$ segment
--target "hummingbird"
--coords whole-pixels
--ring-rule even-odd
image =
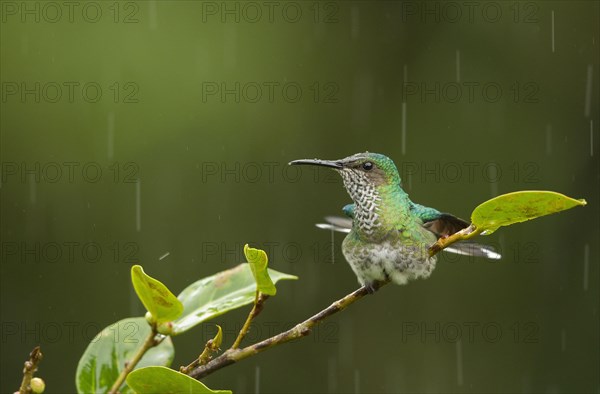
[[[311,165],[331,168],[340,174],[345,188],[353,202],[343,207],[342,211],[346,217],[327,217],[328,224],[316,225],[319,227],[347,233],[342,245],[343,254],[356,276],[359,283],[372,293],[376,290],[378,282],[391,282],[402,285],[411,280],[429,277],[436,265],[438,255],[430,256],[429,248],[438,238],[448,236],[469,226],[468,222],[453,215],[412,202],[402,187],[400,175],[394,162],[383,154],[365,152],[355,154],[338,160],[304,159],[291,161],[289,165]],[[498,260],[501,256],[488,246],[467,242],[459,242],[444,251],[467,255],[480,256]]]

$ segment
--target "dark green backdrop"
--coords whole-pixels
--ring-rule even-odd
[[[73,392],[76,363],[95,332],[119,319],[144,312],[131,287],[128,269],[136,261],[176,292],[197,279],[240,263],[244,242],[269,250],[273,268],[300,276],[300,281],[280,283],[278,296],[270,300],[249,337],[252,341],[286,329],[358,286],[339,249],[343,237],[313,227],[325,215],[338,214],[348,198],[335,174],[285,167],[288,161],[299,158],[337,158],[365,150],[384,153],[395,159],[412,199],[467,218],[477,204],[497,194],[523,189],[549,189],[587,200],[588,206],[498,231],[484,240],[498,245],[505,257],[500,262],[444,257],[431,278],[402,287],[390,286],[331,319],[312,336],[219,371],[204,381],[212,388],[229,388],[237,392],[388,392],[599,392],[599,142],[599,2],[444,2],[432,1],[250,2],[149,1],[129,2],[1,2],[1,242],[1,392],[17,390],[24,359],[39,342],[45,355],[39,374],[46,379],[48,393]],[[175,367],[191,361],[214,331],[211,323],[175,339]],[[228,345],[248,311],[244,309],[213,320],[224,327]]]

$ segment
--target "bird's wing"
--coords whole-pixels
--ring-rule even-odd
[[[450,214],[444,213],[439,213],[438,217],[428,221],[424,221],[423,227],[435,234],[438,238],[451,235],[469,226],[469,223],[461,219]]]
[[[438,238],[451,235],[469,226],[469,223],[462,219],[450,214],[441,212],[436,209],[411,202],[410,208],[413,214],[421,219],[425,228],[435,234]]]
[[[326,229],[338,232],[347,233],[351,232],[352,224],[352,219],[336,216],[328,216],[324,218],[327,223],[320,223],[316,224],[317,228]]]
[[[441,212],[433,208],[423,206],[412,202],[411,211],[424,222],[422,226],[439,238],[451,235],[469,226],[469,223],[464,220],[450,214]],[[491,246],[465,241],[460,241],[443,250],[447,252],[462,255],[476,256],[491,259],[500,259],[501,255]],[[324,217],[326,222],[315,225],[319,228],[345,233],[350,233],[352,226],[352,219],[354,215],[354,204],[349,204],[343,207],[343,211],[347,217],[331,216]]]
[[[468,241],[462,241],[454,243],[450,246],[443,249],[443,251],[455,254],[471,256],[489,258],[487,259],[497,260],[502,258],[501,254],[497,252],[494,248],[488,245],[481,244]]]
[[[466,241],[459,241],[444,249],[442,251],[455,254],[482,257],[495,260],[501,258],[501,256],[492,246]],[[319,228],[344,233],[348,233],[351,231],[352,223],[352,219],[336,216],[327,216],[325,219],[326,223],[319,223],[315,225]],[[440,226],[439,222],[436,226]],[[450,228],[447,225],[446,228]]]
[[[413,214],[418,217],[424,222],[428,222],[439,218],[442,214],[441,212],[434,208],[424,206],[420,204],[415,203],[411,201],[410,204],[410,209]]]
[[[418,204],[412,202],[411,207],[411,211],[423,221],[423,227],[430,231],[439,238],[451,235],[469,226],[469,222],[450,214],[441,212],[435,209]],[[492,247],[487,245],[466,241],[461,241],[453,244],[442,251],[462,255],[482,257],[490,259],[500,259],[501,255]]]
[[[352,224],[352,220],[354,216],[354,204],[348,204],[341,208],[346,217],[333,216],[329,216],[325,217],[326,223],[319,223],[315,225],[319,228],[330,230],[338,232],[347,233],[351,232]]]
[[[428,210],[420,210],[421,215],[418,215],[424,223],[423,226],[428,230],[435,234],[439,238],[443,236],[447,236],[453,234],[458,231],[469,226],[467,222],[450,214],[442,213],[432,208],[422,207]],[[354,204],[349,204],[344,206],[343,210],[347,217],[331,216],[324,217],[327,223],[316,224],[318,228],[331,229],[341,232],[349,232],[352,227],[352,220],[354,212]]]

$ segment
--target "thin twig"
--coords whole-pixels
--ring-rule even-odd
[[[158,333],[156,329],[156,325],[152,325],[152,329],[150,333],[140,348],[131,360],[125,363],[125,367],[124,368],[111,388],[108,393],[113,394],[117,393],[120,387],[123,383],[128,375],[135,367],[146,352],[153,347],[159,344],[162,340],[156,340],[156,336]]]
[[[470,239],[477,235],[479,235],[482,231],[472,224],[471,225],[451,235],[444,237],[439,238],[435,243],[430,246],[428,252],[430,257],[431,257],[452,244],[459,241],[466,240]]]
[[[23,378],[19,390],[19,394],[26,394],[31,393],[30,384],[32,378],[37,370],[39,364],[43,357],[43,354],[41,353],[40,346],[36,346],[30,353],[29,358],[24,364],[23,374]]]
[[[377,290],[389,282],[376,282],[370,287],[364,286],[333,303],[328,307],[303,322],[298,324],[289,330],[242,349],[230,349],[204,366],[199,366],[188,374],[195,379],[200,379],[220,369],[273,347],[308,335],[313,327],[328,317],[344,309],[364,296]]]
[[[253,307],[248,316],[234,343],[231,347],[231,349],[237,349],[248,332],[251,324],[253,320],[262,310],[264,306],[264,301],[269,297],[262,293],[261,294],[257,288],[256,292],[255,299]]]

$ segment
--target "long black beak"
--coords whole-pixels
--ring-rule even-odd
[[[341,163],[337,161],[333,161],[316,159],[299,159],[301,160],[296,160],[289,162],[289,165],[312,165],[328,167],[336,169],[340,169],[343,167]]]

